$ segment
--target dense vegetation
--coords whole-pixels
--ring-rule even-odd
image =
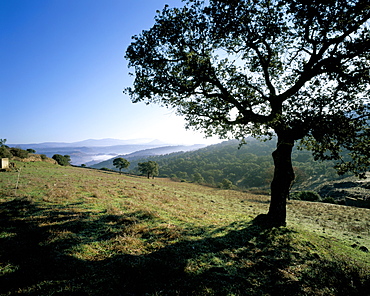
[[[52,159],[54,159],[59,165],[66,166],[70,165],[70,162],[71,160],[69,155],[63,155],[65,156],[58,154],[54,154],[56,155],[53,155]]]
[[[194,151],[182,153],[182,152],[159,156],[153,156],[143,159],[130,159],[131,164],[126,171],[135,174],[140,174],[137,168],[139,162],[153,160],[159,164],[159,177],[170,177],[174,180],[185,181],[224,187],[224,183],[231,182],[233,186],[243,189],[257,187],[264,188],[268,188],[272,179],[273,173],[273,164],[271,153],[275,149],[276,142],[272,141],[266,142],[262,142],[252,139],[248,139],[246,144],[239,148],[239,142],[235,140],[228,141]],[[294,149],[292,157],[293,165],[295,170],[296,178],[293,189],[298,187],[307,180],[328,179],[338,178],[331,161],[319,162],[315,162],[310,152],[303,150]],[[99,168],[106,167],[114,170],[113,160],[109,160],[93,166]]]
[[[268,229],[254,223],[253,218],[267,210],[269,197],[231,190],[224,190],[183,182],[174,182],[169,179],[148,179],[144,177],[121,175],[117,173],[70,166],[60,166],[44,162],[16,162],[17,167],[22,167],[21,173],[14,171],[0,173],[0,295],[18,295],[192,295],[252,295],[306,296],[315,295],[366,295],[370,288],[370,256],[369,209],[364,209],[334,205],[293,201],[288,202],[288,226]]]

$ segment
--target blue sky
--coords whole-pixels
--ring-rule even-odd
[[[185,131],[183,119],[175,115],[174,111],[154,105],[147,106],[143,103],[134,104],[121,91],[132,82],[124,55],[132,36],[153,25],[155,13],[169,3],[170,7],[183,5],[179,0],[0,0],[0,139],[7,139],[7,143],[36,143],[53,141],[64,142],[72,142],[87,139],[115,138],[120,139],[153,138],[176,143],[202,143],[206,142],[202,134],[191,131]],[[217,141],[216,138],[208,140],[208,144]]]

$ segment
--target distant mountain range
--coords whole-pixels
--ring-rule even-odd
[[[55,154],[68,155],[71,157],[71,163],[74,165],[86,164],[88,166],[119,156],[127,156],[125,155],[136,153],[142,157],[144,156],[159,155],[181,151],[189,151],[201,148],[208,145],[192,145],[188,146],[184,145],[173,145],[154,139],[136,139],[126,140],[112,139],[111,138],[98,140],[92,139],[72,143],[56,142],[49,142],[33,144],[7,144],[11,147],[18,147],[22,149],[34,149],[37,154],[44,154],[49,157],[51,157]]]
[[[89,139],[81,141],[68,143],[62,142],[46,142],[34,144],[9,144],[9,146],[14,147],[19,147],[23,149],[26,147],[31,149],[46,148],[74,147],[102,147],[107,146],[130,145],[140,145],[138,144],[147,145],[149,144],[154,145],[168,145],[168,143],[163,142],[159,140],[146,138],[125,140],[108,138],[104,139]]]

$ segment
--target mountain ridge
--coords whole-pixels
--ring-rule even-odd
[[[91,163],[87,163],[87,165],[93,168],[99,168],[107,166],[110,167],[113,165],[113,159],[118,157],[122,157],[131,161],[131,160],[136,159],[150,157],[154,156],[165,155],[178,152],[187,152],[197,150],[208,146],[204,144],[195,144],[193,145],[174,145],[164,146],[140,150],[128,154],[122,155],[116,155],[113,157],[100,162]]]
[[[11,144],[8,145],[14,147],[19,147],[23,149],[25,147],[33,149],[41,147],[53,148],[64,147],[100,147],[109,146],[141,144],[156,144],[165,145],[169,144],[157,139],[147,138],[128,139],[126,140],[110,138],[105,138],[103,139],[88,139],[80,141],[72,142],[49,142],[33,143]]]

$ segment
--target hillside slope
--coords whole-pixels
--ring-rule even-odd
[[[207,147],[188,152],[172,153],[165,155],[151,155],[141,156],[136,154],[124,156],[132,163],[125,171],[135,174],[140,174],[137,168],[139,162],[151,160],[156,161],[159,165],[159,173],[161,177],[169,177],[175,179],[212,185],[217,186],[225,179],[229,180],[235,186],[242,189],[247,189],[256,187],[260,188],[269,189],[273,173],[273,161],[271,155],[275,148],[276,143],[274,141],[262,142],[248,137],[247,144],[239,147],[239,142],[235,140],[226,141],[222,143],[208,146]],[[330,181],[339,181],[344,177],[339,177],[333,168],[334,161],[316,162],[309,151],[294,149],[292,155],[293,166],[296,174],[296,179],[291,190],[316,190],[320,184]],[[113,158],[101,163],[91,166],[95,168],[101,168],[105,167],[111,169],[118,170],[113,166]],[[365,193],[359,198],[366,199],[366,193]]]
[[[168,179],[149,180],[145,178],[121,175],[110,172],[72,167],[62,167],[46,163],[18,163],[22,167],[21,172],[0,173],[0,295],[232,295],[366,295],[370,287],[370,260],[368,252],[370,246],[369,219],[370,210],[334,205],[293,201],[288,202],[288,227],[266,229],[253,223],[253,217],[268,210],[268,197],[229,190],[222,190],[193,184],[174,182]]]
[[[99,169],[105,167],[113,170],[116,169],[113,164],[113,161],[115,158],[122,157],[136,164],[138,164],[136,160],[146,158],[177,153],[183,153],[195,150],[200,149],[207,145],[201,144],[197,144],[193,145],[185,145],[167,146],[163,146],[155,148],[146,149],[140,150],[130,153],[123,155],[117,155],[111,158],[98,163],[86,164],[90,167]]]

